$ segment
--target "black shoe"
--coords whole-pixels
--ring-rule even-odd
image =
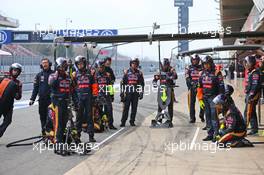
[[[207,130],[207,127],[206,126],[201,129],[203,130]]]
[[[190,123],[194,123],[197,122],[193,119],[192,119],[188,122]]]
[[[42,137],[45,137],[46,136],[46,132],[47,131],[43,130],[42,130],[41,134],[42,132]]]
[[[62,156],[66,156],[70,154],[71,153],[67,152],[64,148],[63,150],[62,148],[60,156],[61,155]]]
[[[63,147],[62,145],[57,146],[59,145],[55,145],[54,153],[58,155],[65,156],[66,156],[67,152]]]
[[[96,142],[96,141],[93,136],[89,136],[89,142]]]
[[[173,123],[171,121],[169,124],[169,128],[173,128]]]
[[[135,127],[136,126],[134,122],[130,122],[130,126]]]
[[[213,143],[217,142],[217,141],[216,137],[213,137],[212,141]]]
[[[60,155],[60,150],[55,148],[54,151],[54,153]]]
[[[213,140],[213,136],[207,136],[207,137],[202,140],[204,141],[212,141]]]
[[[203,122],[204,124],[205,120],[203,116],[202,116],[200,116],[201,122]]]
[[[81,140],[80,137],[76,138],[75,139],[75,143],[78,144],[83,142]]]
[[[258,131],[251,131],[246,135],[257,135],[258,133]]]
[[[125,127],[125,123],[121,123],[120,126],[121,127]]]
[[[110,125],[109,128],[109,129],[113,130],[117,130],[117,129],[114,125]]]

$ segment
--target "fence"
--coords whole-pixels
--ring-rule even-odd
[[[21,74],[20,79],[22,82],[27,83],[32,82],[35,76],[39,71],[40,69],[39,64],[42,58],[41,56],[34,57],[18,56],[0,56],[0,72],[8,72],[9,70],[9,66],[13,63],[19,63],[23,66],[23,70]]]
[[[11,64],[16,62],[21,64],[23,66],[23,70],[19,78],[23,83],[32,83],[35,76],[40,70],[40,65],[39,67],[40,62],[43,57],[39,56],[34,57],[16,56],[0,56],[0,72],[7,72],[9,71],[9,67]],[[141,64],[141,70],[142,70],[144,74],[152,74],[158,70],[158,62],[152,61],[141,61],[140,66]],[[113,59],[112,66],[117,77],[121,77],[123,74],[123,70],[129,67],[129,61],[127,60],[118,60],[116,63]],[[177,71],[182,71],[183,67],[178,61],[175,65]],[[53,63],[53,58],[49,58],[50,59]]]

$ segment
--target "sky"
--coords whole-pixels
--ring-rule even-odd
[[[73,29],[118,29],[118,34],[149,34],[152,30],[152,24],[155,22],[160,25],[160,29],[156,29],[155,33],[177,33],[178,12],[178,8],[174,6],[174,0],[135,0],[131,1],[127,0],[76,0],[72,1],[66,0],[47,0],[43,1],[33,0],[0,0],[0,11],[6,15],[20,20],[20,25],[19,30],[34,30],[37,23],[37,28],[42,30],[55,29],[65,29],[67,19],[67,27]],[[218,0],[193,0],[193,7],[189,7],[189,32],[202,31],[214,31],[219,29],[219,8]],[[118,47],[118,51],[123,54],[132,57],[139,56],[140,58],[147,57],[154,60],[158,59],[158,51],[156,41],[151,45],[147,43],[136,43]],[[190,43],[190,49],[194,49],[223,45],[219,40],[206,40],[204,41],[198,40]],[[161,42],[161,57],[170,57],[171,53],[171,49],[177,46],[177,41],[172,41],[168,42]],[[178,52],[177,49],[173,51]]]

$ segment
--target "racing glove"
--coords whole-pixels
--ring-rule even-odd
[[[220,137],[222,136],[218,135],[216,136],[215,137],[216,141],[218,141],[222,138]]]
[[[98,101],[98,97],[96,96],[92,96],[92,102],[95,103],[93,102],[97,103]]]
[[[254,98],[254,96],[250,94],[248,97],[248,103],[252,102]]]
[[[219,131],[219,135],[222,136],[223,136],[227,133],[223,130],[225,129],[220,129]]]
[[[203,100],[199,100],[199,102],[200,108],[204,110],[205,109],[205,105]]]
[[[157,81],[154,81],[153,79],[152,83],[154,88],[157,88]]]
[[[125,102],[125,98],[124,93],[122,93],[120,94],[121,102]]]
[[[114,102],[114,95],[111,95],[110,98],[111,98],[111,102]]]
[[[142,100],[143,99],[143,95],[144,95],[142,91],[139,95],[139,100]]]
[[[30,100],[29,103],[30,106],[34,104],[34,101],[32,100]]]

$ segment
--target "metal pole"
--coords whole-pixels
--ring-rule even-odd
[[[57,66],[56,62],[57,54],[57,44],[55,44],[54,48],[55,46],[54,51],[54,71],[55,71]]]
[[[0,72],[3,71],[2,56],[0,56],[0,65],[1,69]]]
[[[141,43],[141,58],[143,62],[143,43]]]
[[[160,47],[160,41],[158,39],[158,49],[159,63],[159,70],[161,74],[161,60]]]
[[[238,56],[236,51],[235,56],[235,68],[236,76],[234,72],[234,79],[237,84],[238,71],[237,70],[237,64]]]
[[[218,33],[214,34],[210,33],[209,34],[205,34],[202,32],[195,32],[197,33],[179,34],[152,34],[152,41],[159,41],[157,40],[163,41],[184,40],[195,40],[206,39],[237,38],[250,38],[263,37],[264,33],[264,32],[232,32],[231,34],[225,33],[224,34]],[[127,35],[107,36],[94,36],[74,37],[76,36],[70,37],[63,37],[64,41],[62,42],[66,42],[69,41],[73,43],[74,42],[86,42],[107,43],[111,43],[132,42],[149,42],[150,40],[149,35],[143,34],[140,34],[136,35]],[[58,38],[58,42],[60,38]]]
[[[177,45],[175,48],[174,46],[171,50],[171,58],[172,60],[173,50],[174,50],[179,47]]]
[[[264,98],[261,97],[258,102],[258,116],[259,122],[258,120],[260,127],[262,125],[261,122],[261,107],[262,99]]]
[[[66,45],[66,55],[65,56],[67,60],[68,57],[68,47]]]
[[[117,74],[117,46],[115,46],[115,74]]]
[[[87,53],[86,52],[87,56],[87,61],[89,65],[90,63],[89,58],[90,60],[89,55],[89,50],[87,45],[86,44],[87,51],[86,49]]]

